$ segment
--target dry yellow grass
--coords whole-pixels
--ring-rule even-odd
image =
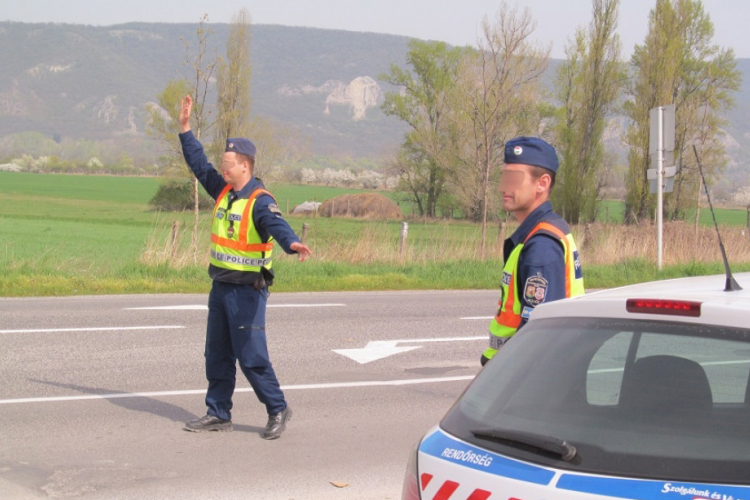
[[[335,225],[308,241],[315,253],[313,259],[323,262],[342,262],[357,265],[380,264],[418,264],[448,262],[502,261],[502,240],[497,239],[497,228],[489,229],[486,249],[482,251],[479,227],[463,227],[460,233],[453,224],[439,223],[423,226],[418,234],[410,234],[402,251],[394,226],[378,222],[363,223],[355,235],[335,233]],[[599,223],[571,227],[585,265],[613,265],[635,259],[654,260],[656,255],[656,226],[650,223],[628,226]],[[192,227],[180,226],[176,239],[173,226],[165,222],[153,230],[140,261],[145,264],[165,264],[177,269],[192,265],[208,265],[208,253],[210,230],[207,220],[203,220],[199,229],[197,261],[191,244]],[[697,232],[692,224],[681,222],[664,223],[663,250],[663,262],[665,266],[695,262],[719,262],[721,257],[714,227],[699,227]],[[720,226],[721,235],[730,261],[734,263],[750,262],[750,231],[734,226]],[[512,223],[506,226],[504,236],[509,236],[518,226]],[[274,253],[276,259],[288,258],[281,250]]]
[[[577,226],[572,229],[581,250],[582,258],[585,264],[602,265],[611,265],[633,259],[654,259],[657,252],[657,237],[655,224],[647,223],[632,226],[612,225],[598,223],[585,226]],[[696,231],[694,225],[683,222],[670,222],[664,224],[663,241],[663,264],[668,265],[695,262],[716,262],[722,260],[715,228],[699,226]],[[720,226],[721,235],[729,260],[733,262],[750,262],[750,235],[746,229],[730,226]]]

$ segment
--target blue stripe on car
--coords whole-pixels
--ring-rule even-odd
[[[712,500],[750,500],[750,487],[740,486],[727,486],[707,484],[661,481],[583,476],[571,474],[563,474],[556,485],[558,489],[629,499],[648,500],[665,500],[676,499],[691,500],[697,498],[704,498]]]
[[[467,444],[451,438],[440,431],[437,431],[422,441],[419,451],[440,459],[466,467],[496,475],[531,483],[543,485],[548,485],[555,475],[554,471],[507,458]]]

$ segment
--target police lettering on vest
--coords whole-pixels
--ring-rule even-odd
[[[270,194],[267,190],[257,189],[246,199],[235,199],[230,205],[228,193],[232,190],[230,186],[226,186],[217,199],[214,209],[214,214],[212,226],[210,260],[212,266],[231,271],[253,273],[261,273],[261,268],[272,269],[272,252],[273,244],[271,237],[268,242],[263,242],[254,224],[252,213],[257,197],[262,194]]]

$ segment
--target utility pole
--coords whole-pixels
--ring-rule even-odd
[[[674,164],[675,114],[675,106],[674,104],[650,109],[650,130],[649,153],[653,168],[647,170],[647,177],[650,181],[650,192],[657,194],[656,220],[657,224],[657,264],[658,270],[662,270],[663,254],[663,192],[672,192],[674,184],[674,178],[676,171]]]

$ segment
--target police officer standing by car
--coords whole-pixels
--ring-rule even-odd
[[[258,179],[253,177],[256,149],[252,142],[244,138],[228,139],[219,174],[208,161],[201,144],[191,132],[190,119],[193,102],[189,95],[182,100],[179,121],[182,131],[179,135],[186,163],[210,196],[216,200],[212,225],[209,274],[213,281],[209,299],[205,354],[208,385],[206,398],[207,414],[201,418],[187,422],[184,429],[195,432],[231,430],[232,396],[235,388],[237,360],[259,400],[267,407],[268,419],[263,435],[265,439],[277,439],[285,429],[292,412],[285,399],[269,358],[265,330],[265,313],[269,287],[273,281],[271,252],[275,242],[287,253],[297,253],[301,262],[313,252],[299,240],[282,216],[273,197]]]
[[[518,137],[506,143],[500,184],[503,210],[513,213],[520,226],[503,244],[504,263],[501,286],[501,295],[497,315],[490,323],[490,344],[481,357],[481,365],[486,364],[497,352],[525,323],[534,307],[541,303],[584,294],[583,279],[579,254],[568,224],[559,216],[553,212],[549,199],[559,164],[555,149],[542,139],[531,137]]]

